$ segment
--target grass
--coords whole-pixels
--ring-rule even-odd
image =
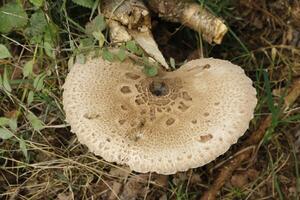
[[[46,24],[38,35],[44,35],[41,40],[34,35],[26,33],[24,28],[16,29],[7,34],[1,34],[0,42],[8,48],[13,57],[6,59],[0,59],[0,74],[2,86],[0,90],[0,123],[2,134],[5,132],[7,139],[0,139],[0,199],[125,199],[132,195],[138,199],[158,199],[163,196],[169,199],[197,199],[211,184],[217,172],[217,166],[234,154],[243,141],[258,125],[263,116],[272,115],[274,121],[266,134],[264,142],[251,160],[243,164],[236,172],[248,177],[247,182],[240,188],[230,180],[220,192],[218,199],[298,199],[300,194],[299,157],[295,143],[295,134],[300,128],[300,117],[299,100],[292,108],[284,111],[283,118],[278,119],[278,111],[293,79],[300,75],[297,65],[300,61],[300,49],[285,41],[288,28],[280,21],[290,19],[290,14],[285,12],[291,5],[285,2],[281,9],[267,3],[270,7],[264,7],[253,2],[246,4],[228,0],[224,1],[198,1],[208,6],[216,14],[223,17],[231,29],[221,46],[212,46],[202,41],[201,46],[208,55],[229,60],[242,66],[253,81],[258,93],[259,102],[256,111],[255,117],[247,134],[223,156],[203,167],[166,177],[154,174],[143,175],[132,172],[127,168],[107,162],[89,152],[86,147],[79,143],[66,122],[61,99],[64,80],[68,72],[68,68],[75,60],[80,61],[87,51],[99,48],[99,41],[85,33],[85,24],[99,13],[97,8],[89,9],[66,0],[62,1],[46,1],[39,10],[26,0],[22,3],[29,17],[40,10],[45,14]],[[41,27],[29,24],[25,27],[38,32]],[[53,25],[51,31],[54,35],[50,37],[46,29],[49,24]],[[258,173],[254,176],[250,174],[250,170]],[[263,28],[259,28],[258,21],[263,24]],[[1,1],[1,5],[10,1]],[[27,72],[23,70],[27,63]],[[110,44],[105,40],[105,46]]]

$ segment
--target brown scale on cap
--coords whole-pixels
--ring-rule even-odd
[[[66,119],[72,127],[72,131],[76,133],[80,142],[88,146],[91,151],[109,161],[129,165],[131,169],[140,172],[155,172],[163,174],[169,174],[201,166],[213,160],[227,150],[247,129],[253,114],[256,103],[256,91],[252,86],[252,82],[240,67],[229,62],[217,59],[200,59],[189,62],[174,72],[163,72],[158,77],[150,78],[145,76],[141,67],[135,64],[129,59],[122,63],[116,62],[111,63],[99,58],[90,59],[84,64],[75,64],[68,76],[64,85],[63,102],[66,113]]]
[[[182,82],[180,78],[146,78],[139,81],[139,83],[135,84],[135,89],[136,87],[138,93],[135,98],[135,103],[139,106],[143,107],[145,109],[141,109],[144,114],[148,114],[143,111],[147,110],[149,111],[150,121],[155,120],[157,113],[163,114],[170,113],[175,107],[177,102],[179,109],[184,110],[180,107],[183,102],[182,101],[191,101],[192,99],[187,91],[182,91]],[[175,100],[181,98],[180,102]],[[186,109],[190,107],[191,105],[187,106],[186,105]]]

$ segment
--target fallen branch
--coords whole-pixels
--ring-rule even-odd
[[[244,151],[236,156],[227,163],[223,165],[217,177],[208,191],[206,191],[200,200],[215,200],[218,193],[223,186],[227,180],[229,180],[235,170],[247,159],[251,158],[252,154],[252,148],[248,147],[253,145],[257,146],[263,138],[267,130],[271,125],[272,120],[272,116],[270,115],[263,119],[258,129],[252,133],[250,137],[245,141],[245,145],[240,148],[243,149],[248,148],[248,150]],[[281,116],[284,111],[292,105],[300,95],[300,79],[298,79],[293,82],[289,94],[285,98],[285,105],[281,112]]]
[[[159,17],[160,17],[168,21],[175,22],[179,22],[188,27],[202,34],[203,38],[210,43],[214,42],[218,44],[222,42],[223,37],[228,30],[222,19],[218,18],[208,11],[208,10],[192,0],[148,0],[147,2],[149,6],[154,12],[158,13]]]

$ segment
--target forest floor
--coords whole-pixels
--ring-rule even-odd
[[[202,167],[168,176],[153,173],[143,174],[132,172],[126,167],[109,163],[89,152],[86,146],[80,144],[66,122],[62,104],[63,83],[68,71],[68,67],[76,57],[77,61],[81,59],[85,51],[99,47],[97,40],[85,32],[85,25],[98,14],[98,9],[88,9],[73,2],[83,2],[78,0],[45,1],[41,0],[19,1],[22,5],[3,9],[3,5],[12,1],[1,0],[0,4],[0,45],[0,109],[0,199],[57,199],[61,200],[82,199],[150,199],[164,200],[168,199],[187,200],[199,199],[210,187],[218,175],[219,169],[229,160],[242,151],[241,147],[243,143],[259,125],[264,116],[271,116],[272,122],[265,132],[264,138],[248,159],[237,168],[217,194],[217,199],[227,200],[236,199],[300,199],[300,173],[299,169],[300,149],[300,103],[299,98],[279,116],[278,112],[284,105],[283,99],[288,92],[292,83],[300,77],[300,2],[296,0],[237,0],[228,0],[198,1],[204,4],[217,15],[223,18],[230,29],[221,45],[211,45],[203,41],[197,33],[179,25],[161,21],[157,17],[153,16],[153,31],[155,38],[167,60],[171,57],[178,63],[197,57],[202,54],[206,57],[214,57],[228,60],[243,67],[247,74],[253,81],[258,93],[258,105],[248,131],[229,151],[212,162]],[[1,13],[9,9],[23,17],[14,21],[2,17]]]

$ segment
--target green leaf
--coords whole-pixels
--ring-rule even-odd
[[[4,127],[9,126],[11,130],[16,131],[17,129],[17,117],[9,118],[4,117],[0,117],[0,127]]]
[[[88,8],[93,8],[94,4],[94,0],[72,0],[73,2],[74,3],[81,6]]]
[[[271,87],[268,73],[264,69],[263,73],[265,88],[267,99],[268,107],[272,114],[272,120],[271,125],[267,130],[264,136],[263,142],[266,143],[270,141],[273,135],[275,129],[279,122],[279,120],[280,108],[274,104],[274,99],[273,99]]]
[[[7,58],[12,57],[9,51],[6,47],[5,45],[1,44],[0,45],[0,59],[4,59]]]
[[[28,153],[26,143],[23,138],[20,138],[19,142],[19,146],[22,152],[26,159],[27,161],[28,159]]]
[[[7,130],[9,129],[0,128],[0,138],[4,140],[8,139],[14,136],[13,135],[11,132],[12,131]]]
[[[142,59],[142,63],[144,67],[144,72],[147,76],[151,77],[156,76],[158,72],[158,68],[155,64],[155,63],[150,62],[148,58],[147,57],[143,57]]]
[[[32,60],[28,61],[27,61],[24,66],[23,69],[23,75],[24,77],[28,77],[28,76],[33,74],[33,67],[34,61]]]
[[[111,62],[114,60],[114,56],[109,50],[105,48],[104,50],[103,48],[102,57],[103,59],[108,61]]]
[[[6,67],[4,70],[3,79],[3,83],[2,84],[4,89],[8,91],[9,92],[13,91],[12,90],[8,80],[7,69]]]
[[[122,62],[127,58],[126,52],[124,48],[121,47],[116,55],[118,59]]]
[[[15,29],[17,29],[21,28],[27,24],[28,18],[28,17],[25,11],[20,3],[11,2],[6,4],[0,8],[0,32],[5,33],[7,33]]]
[[[0,127],[3,127],[9,124],[10,119],[5,117],[0,117]]]
[[[39,75],[34,79],[34,81],[33,85],[37,92],[38,91],[39,91],[43,89],[44,87],[44,80],[46,76],[46,75],[47,74],[43,73]]]
[[[26,117],[29,121],[31,125],[35,131],[39,131],[39,130],[43,129],[43,124],[41,120],[32,113],[29,113]]]
[[[153,66],[149,67],[145,67],[144,70],[146,74],[146,75],[151,77],[156,76],[158,72],[157,67]]]
[[[49,22],[48,25],[45,30],[44,35],[44,42],[48,42],[49,43],[53,46],[55,46],[58,40],[59,31],[57,26],[55,26],[57,25],[51,22]]]
[[[54,49],[50,43],[48,42],[44,42],[44,48],[46,55],[54,59],[55,59],[55,53]]]
[[[44,0],[29,0],[33,5],[37,7],[41,7],[43,4]]]
[[[93,32],[93,35],[95,38],[96,39],[99,41],[99,47],[102,48],[104,44],[105,40],[105,37],[102,32],[98,31],[97,32]]]
[[[34,35],[41,34],[45,31],[47,24],[48,24],[44,13],[40,10],[37,10],[30,18],[30,29],[29,29],[31,34]]]
[[[96,16],[92,21],[87,23],[85,27],[86,33],[89,34],[93,34],[93,32],[100,32],[98,31],[102,32],[106,27],[106,23],[103,15],[99,14],[101,15]]]
[[[41,43],[43,38],[43,34],[46,30],[48,24],[44,13],[40,10],[37,10],[30,18],[30,25],[25,29],[25,33],[30,40],[31,43],[33,44],[37,44]]]
[[[94,38],[92,37],[88,37],[83,39],[82,40],[81,38],[80,43],[78,48],[81,53],[86,52],[94,48],[95,42]]]
[[[10,128],[14,131],[18,130],[17,129],[17,118],[11,118],[8,125],[9,125]]]
[[[143,55],[143,50],[138,46],[134,40],[130,41],[126,42],[126,43],[125,47],[132,53],[133,53],[137,55]]]
[[[135,41],[131,40],[133,41],[130,41],[126,42],[126,47],[129,51],[133,53],[137,53],[139,50],[138,46],[136,45]]]
[[[27,100],[27,104],[29,105],[33,102],[34,98],[34,93],[35,92],[31,91],[28,93]]]

